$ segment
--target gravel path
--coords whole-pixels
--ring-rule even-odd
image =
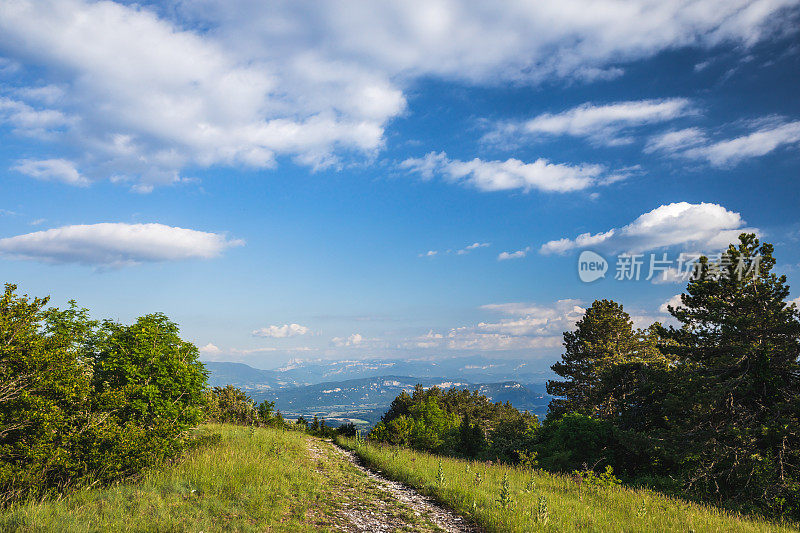
[[[431,499],[422,495],[415,490],[403,484],[388,479],[365,467],[354,453],[332,444],[336,452],[369,478],[381,490],[400,505],[411,510],[415,516],[423,519],[434,526],[437,530],[455,533],[466,532],[476,532],[481,531],[460,516],[443,507]],[[350,531],[365,532],[388,532],[408,530],[417,531],[417,527],[380,516],[380,512],[370,513],[352,512],[347,514],[353,527]]]
[[[339,496],[340,508],[337,523],[340,530],[352,533],[393,533],[399,531],[429,532],[440,531],[456,533],[481,531],[463,518],[403,484],[392,481],[365,467],[354,453],[339,447],[329,441],[310,439],[308,443],[310,456],[317,461],[327,458],[335,460],[340,464],[342,460],[361,472],[364,476],[357,476],[358,481],[344,483]]]

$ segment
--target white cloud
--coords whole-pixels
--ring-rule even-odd
[[[18,161],[11,169],[39,180],[48,181],[55,181],[75,186],[84,187],[89,185],[90,181],[79,173],[73,162],[63,159],[33,160],[26,159]]]
[[[43,108],[36,108],[22,101],[0,96],[0,124],[8,124],[12,126],[15,132],[22,135],[47,139],[57,132],[72,124],[74,120],[58,110]]]
[[[475,242],[457,251],[457,255],[465,255],[474,250],[481,248],[489,247],[492,244],[487,242],[485,243]]]
[[[540,336],[559,335],[564,331],[572,328],[577,321],[582,317],[585,311],[580,300],[566,299],[557,301],[553,306],[543,306],[532,304],[515,303],[505,304],[491,304],[483,306],[484,309],[496,311],[513,316],[515,318],[503,319],[497,322],[482,322],[477,325],[480,330],[518,335],[536,335]]]
[[[204,361],[229,361],[248,362],[252,365],[254,356],[261,354],[271,354],[273,357],[275,353],[284,354],[304,353],[316,351],[316,349],[309,347],[290,347],[286,348],[266,347],[247,348],[243,349],[237,348],[221,348],[209,342],[208,344],[198,349]],[[260,364],[265,361],[262,361],[255,364]]]
[[[379,73],[316,58],[311,49],[292,50],[287,56],[275,50],[279,38],[262,54],[245,55],[211,33],[190,32],[176,22],[162,18],[146,8],[107,2],[85,2],[81,0],[35,3],[22,0],[0,5],[0,47],[23,55],[26,65],[43,67],[45,73],[64,80],[59,110],[39,109],[23,102],[5,103],[14,107],[6,119],[16,125],[26,118],[34,124],[17,126],[29,130],[66,122],[64,110],[70,110],[81,119],[70,124],[69,138],[80,140],[86,153],[80,165],[94,180],[109,175],[125,175],[149,185],[177,182],[181,168],[190,165],[236,164],[257,167],[272,167],[278,154],[294,155],[300,162],[314,166],[334,163],[334,150],[370,153],[381,146],[385,121],[401,112],[406,103],[401,91]],[[32,99],[42,96],[24,87],[14,92]]]
[[[753,131],[731,139],[712,141],[706,132],[699,128],[694,127],[668,132],[651,137],[644,150],[648,153],[659,152],[672,156],[705,161],[714,166],[721,167],[735,165],[746,159],[763,156],[782,147],[800,144],[800,121],[786,122],[780,117],[772,116],[753,121],[749,124]]]
[[[425,335],[413,339],[406,343],[406,347],[419,348],[438,348],[452,350],[479,350],[496,351],[555,348],[561,345],[563,332],[572,329],[585,311],[580,300],[559,300],[548,306],[526,303],[489,304],[481,307],[483,309],[509,316],[496,321],[485,321],[475,325],[453,328],[445,333],[430,331]]]
[[[453,251],[453,249],[448,249],[441,252],[443,254],[449,254],[454,253],[457,255],[466,255],[473,251],[481,248],[485,248],[491,246],[491,243],[475,242],[469,245],[468,245],[463,248]],[[437,250],[428,250],[427,252],[418,254],[420,258],[421,257],[433,257],[441,253]]]
[[[691,266],[697,258],[698,260],[700,255],[696,256],[687,257],[687,264],[680,269],[673,267],[669,267],[655,274],[650,281],[654,284],[670,284],[674,283],[685,284],[688,282],[692,272]]]
[[[633,127],[669,121],[693,112],[689,100],[682,98],[670,98],[672,99],[629,101],[600,105],[587,103],[566,111],[556,114],[545,113],[512,128],[515,134],[536,134],[567,135],[591,138],[595,143],[610,145],[623,144],[631,141],[629,137],[620,136],[626,130]]]
[[[337,347],[345,347],[358,346],[363,344],[367,340],[362,335],[358,333],[354,333],[346,338],[338,337],[332,337],[331,342]]]
[[[220,348],[212,343],[209,343],[204,346],[200,347],[198,350],[202,355],[207,356],[212,356],[220,353],[221,352]]]
[[[708,0],[699,5],[686,6],[680,3],[612,0],[600,4],[587,0],[565,0],[553,4],[532,3],[491,4],[467,1],[455,3],[444,0],[412,0],[379,2],[355,0],[332,5],[296,2],[255,3],[245,0],[226,2],[208,0],[189,4],[185,9],[217,28],[227,42],[237,38],[239,47],[248,50],[278,46],[281,53],[290,54],[293,47],[317,45],[317,53],[324,58],[353,59],[374,69],[407,76],[426,74],[475,82],[534,81],[552,77],[602,79],[619,75],[621,64],[668,49],[686,46],[712,47],[728,40],[749,45],[772,34],[780,26],[787,27],[791,22],[774,16],[782,7],[794,4],[789,0]]]
[[[640,216],[628,225],[597,234],[585,233],[573,239],[564,238],[544,243],[539,252],[544,254],[565,253],[573,249],[590,248],[612,252],[626,251],[636,252],[677,245],[694,245],[709,252],[726,248],[729,243],[738,242],[738,235],[742,232],[758,232],[757,228],[747,228],[739,213],[729,211],[720,205],[711,203],[690,204],[684,201],[661,206]]]
[[[680,153],[684,156],[695,159],[703,159],[715,166],[725,166],[734,165],[745,159],[763,156],[785,145],[797,145],[800,141],[800,120],[787,123],[768,125],[746,135],[732,139],[717,142],[702,146],[692,147]]]
[[[506,260],[523,258],[527,256],[528,252],[530,251],[530,247],[526,247],[526,248],[512,252],[502,252],[497,256],[498,261],[502,261]]]
[[[693,127],[679,130],[675,130],[656,135],[650,138],[645,147],[644,151],[647,153],[659,152],[674,153],[699,144],[704,144],[708,141],[705,133],[699,128]]]
[[[673,296],[666,301],[660,305],[659,309],[658,309],[660,313],[665,314],[669,314],[669,306],[676,308],[681,307],[682,303],[681,295],[679,294]]]
[[[72,225],[0,239],[0,255],[11,259],[36,260],[48,263],[74,263],[106,267],[116,267],[147,262],[173,261],[191,259],[207,259],[217,257],[228,247],[244,245],[243,240],[228,240],[225,235],[157,224],[100,223],[91,225]]]
[[[411,158],[401,162],[401,167],[418,173],[426,180],[438,173],[450,182],[467,184],[481,191],[499,191],[520,189],[526,192],[534,189],[547,192],[568,192],[586,189],[595,183],[604,171],[603,166],[588,164],[580,165],[554,164],[543,158],[538,159],[532,163],[525,163],[517,159],[512,158],[505,161],[484,161],[477,158],[470,161],[450,160],[444,152],[440,153],[431,152],[422,158]]]
[[[253,336],[261,337],[280,338],[286,338],[304,335],[310,333],[310,328],[294,323],[279,326],[273,325],[255,330],[252,333]]]
[[[18,100],[0,116],[22,134],[57,135],[47,144],[53,159],[66,158],[65,150],[80,150],[82,157],[68,155],[89,180],[123,175],[148,187],[178,181],[183,168],[223,165],[273,166],[281,154],[314,167],[337,164],[350,153],[370,157],[383,146],[385,126],[405,109],[404,89],[417,78],[430,77],[480,84],[533,83],[554,79],[583,80],[608,79],[622,74],[624,64],[684,46],[710,48],[726,42],[749,46],[791,28],[792,17],[779,16],[794,0],[710,0],[690,7],[678,2],[566,0],[556,3],[492,4],[443,0],[346,1],[339,3],[198,0],[151,8],[139,4],[74,0],[11,0],[0,3],[0,52],[7,57],[0,65],[5,72],[24,71],[42,82],[35,87],[3,87]]]

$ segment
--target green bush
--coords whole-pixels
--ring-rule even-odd
[[[47,309],[48,299],[16,296],[16,286],[7,284],[0,303],[0,503],[7,503],[20,497],[92,482],[107,482],[136,472],[146,466],[175,455],[184,449],[190,440],[189,430],[203,420],[206,374],[193,345],[180,339],[177,326],[162,314],[147,315],[128,327],[111,321],[100,323],[89,319],[87,310],[78,308],[73,301],[67,310]]]
[[[456,389],[444,391],[435,386],[425,390],[418,384],[411,395],[403,391],[395,399],[381,420],[369,434],[370,439],[395,445],[406,445],[418,450],[463,457],[487,459],[509,462],[518,462],[521,458],[533,452],[533,438],[539,419],[528,413],[522,413],[507,403],[494,402],[475,391]]]

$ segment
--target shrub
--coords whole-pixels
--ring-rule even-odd
[[[39,487],[62,485],[86,472],[83,463],[76,452],[79,445],[75,437],[94,420],[89,407],[91,368],[72,347],[67,328],[55,329],[45,334],[47,298],[30,298],[15,295],[16,285],[6,285],[0,305],[0,501],[6,502]]]
[[[546,470],[569,472],[579,469],[601,467],[626,463],[626,444],[620,440],[618,433],[610,422],[598,420],[581,414],[571,413],[557,419],[548,419],[536,434],[536,448],[538,464]]]
[[[179,453],[190,441],[188,430],[202,421],[206,375],[195,346],[180,339],[177,326],[162,314],[147,315],[129,327],[110,321],[100,323],[89,319],[87,310],[78,308],[73,301],[67,310],[46,309],[48,299],[16,296],[16,286],[8,284],[0,302],[0,504],[22,497],[96,481],[105,482],[134,473],[146,466]]]

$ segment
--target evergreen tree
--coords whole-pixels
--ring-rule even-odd
[[[576,330],[564,333],[565,352],[561,360],[550,367],[554,372],[565,379],[561,381],[548,381],[547,386],[548,393],[559,398],[551,401],[548,417],[556,418],[571,412],[604,418],[615,418],[622,409],[626,390],[630,391],[631,387],[619,387],[618,383],[624,383],[625,372],[614,372],[621,365],[659,361],[664,359],[646,333],[635,330],[630,317],[617,302],[603,299],[595,301],[576,325]],[[610,376],[614,376],[617,383],[610,382]]]
[[[800,319],[796,306],[787,302],[789,291],[785,277],[772,273],[775,262],[772,244],[762,244],[751,234],[741,234],[739,247],[732,245],[717,263],[701,257],[697,278],[689,282],[680,306],[669,310],[683,327],[663,331],[670,344],[663,348],[677,356],[686,379],[682,380],[683,403],[675,406],[673,420],[676,425],[675,439],[682,447],[685,464],[691,484],[702,491],[716,493],[721,499],[750,500],[765,505],[773,512],[793,514],[800,518]]]

